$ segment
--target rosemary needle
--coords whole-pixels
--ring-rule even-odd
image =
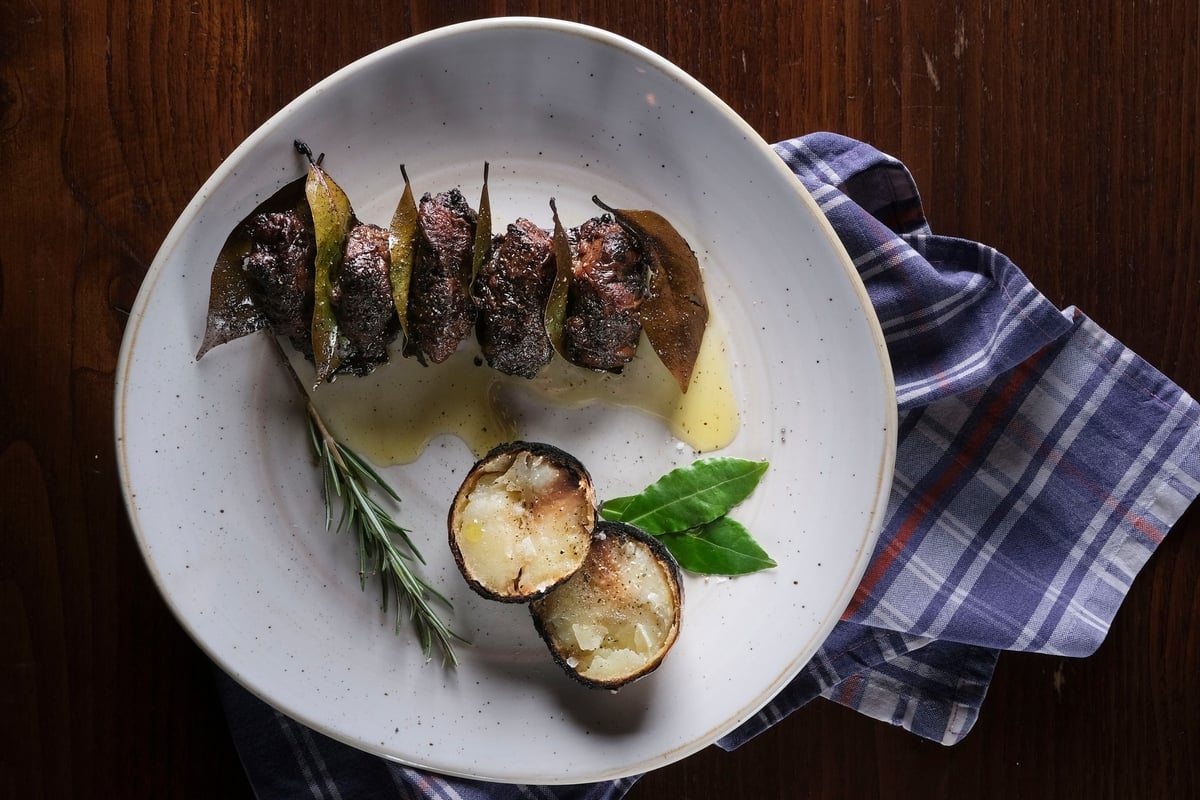
[[[311,442],[322,472],[327,529],[333,529],[335,497],[341,500],[336,529],[354,531],[358,543],[360,583],[365,590],[368,577],[378,576],[381,585],[382,607],[385,613],[394,607],[396,614],[396,633],[400,632],[405,611],[417,634],[426,658],[430,658],[436,643],[444,665],[456,666],[458,662],[453,647],[454,641],[466,642],[464,638],[450,629],[438,615],[435,605],[451,608],[450,601],[415,573],[412,562],[425,563],[409,534],[370,493],[374,487],[398,503],[401,499],[373,467],[350,448],[337,441],[328,429],[276,338],[269,335],[279,357],[305,402]]]

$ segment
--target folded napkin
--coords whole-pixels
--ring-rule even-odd
[[[838,625],[810,663],[767,707],[717,744],[732,750],[820,695],[933,740],[952,745],[966,735],[977,717],[1001,649],[1085,657],[1100,644],[1135,575],[1200,490],[1200,406],[1182,390],[1073,307],[1061,312],[1037,291],[1011,261],[988,246],[930,233],[912,177],[900,162],[863,143],[822,132],[776,144],[775,150],[814,197],[854,261],[880,320],[894,368],[900,417],[895,475],[881,536],[863,580]],[[258,797],[396,797],[609,799],[623,796],[636,779],[574,786],[534,787],[483,783],[422,773],[341,745],[287,718],[221,675],[222,696],[236,745]]]

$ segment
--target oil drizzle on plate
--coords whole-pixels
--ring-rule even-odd
[[[636,409],[661,419],[676,438],[701,453],[727,446],[737,434],[739,421],[731,377],[730,361],[722,329],[710,321],[687,394],[681,391],[644,338],[633,361],[618,375],[581,369],[557,357],[532,380],[506,376],[486,366],[475,346],[464,346],[443,364],[423,367],[414,359],[396,358],[363,378],[343,377],[317,390],[311,397],[337,437],[375,463],[382,466],[415,462],[432,439],[445,433],[459,437],[478,457],[496,445],[522,437],[509,402],[518,396],[523,406],[534,400],[551,406],[578,408],[599,403]]]

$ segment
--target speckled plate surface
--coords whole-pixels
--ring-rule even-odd
[[[894,391],[879,328],[849,260],[809,197],[761,138],[709,91],[662,58],[619,37],[571,23],[513,18],[470,23],[411,38],[354,63],[303,94],[240,145],[198,193],[170,233],[147,276],[129,322],[119,365],[115,419],[122,483],[137,540],[163,595],[191,636],[232,676],[275,707],[333,737],[389,758],[443,772],[513,782],[582,782],[637,773],[665,765],[709,744],[757,711],[803,666],[837,619],[865,566],[888,493],[894,450]],[[474,454],[456,438],[437,439],[417,462],[384,470],[404,500],[398,516],[413,531],[429,563],[425,575],[454,600],[453,624],[474,640],[453,672],[425,661],[411,637],[397,636],[378,608],[377,587],[360,590],[353,540],[324,531],[320,490],[298,404],[262,333],[224,345],[197,363],[211,265],[229,230],[264,197],[304,170],[291,145],[296,137],[327,153],[326,165],[351,197],[361,218],[385,225],[402,187],[402,161],[422,189],[459,185],[473,197],[483,159],[490,160],[495,220],[527,215],[548,224],[546,197],[556,195],[564,219],[585,219],[596,191],[614,206],[655,209],[673,221],[697,251],[731,356],[742,427],[724,453],[771,462],[766,479],[736,514],[780,564],[777,569],[734,580],[686,578],[683,630],[660,670],[615,694],[581,688],[554,666],[522,608],[477,599],[460,578],[445,544],[445,511]],[[696,458],[655,420],[615,407],[548,409],[526,423],[521,436],[553,442],[581,458],[592,471],[602,497],[631,493],[672,467]]]

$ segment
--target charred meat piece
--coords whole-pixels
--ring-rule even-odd
[[[509,225],[505,235],[476,278],[475,290],[478,309],[476,332],[484,356],[491,367],[507,374],[531,378],[553,357],[553,348],[544,326],[544,310],[556,275],[556,266],[550,234],[523,217]]]
[[[461,341],[471,333],[475,320],[476,308],[471,294],[473,242],[477,223],[477,215],[457,188],[437,195],[426,194],[420,200],[414,262],[409,292],[407,354],[414,355],[423,362],[441,363],[454,353]]]
[[[341,335],[345,337],[348,352],[342,355],[342,370],[363,376],[388,360],[388,347],[399,333],[399,323],[392,297],[389,273],[391,263],[388,231],[375,225],[360,223],[352,227],[347,236],[342,263],[331,293],[331,302]]]
[[[641,330],[639,311],[646,289],[645,272],[636,240],[608,214],[588,220],[571,232],[575,257],[572,267],[564,326],[564,354],[574,364],[591,369],[618,372],[635,356]]]
[[[311,220],[293,211],[256,214],[246,222],[252,248],[242,263],[254,288],[255,298],[275,334],[288,337],[294,347],[310,358],[313,352],[310,332],[313,309],[313,267],[316,251],[315,236]]]

